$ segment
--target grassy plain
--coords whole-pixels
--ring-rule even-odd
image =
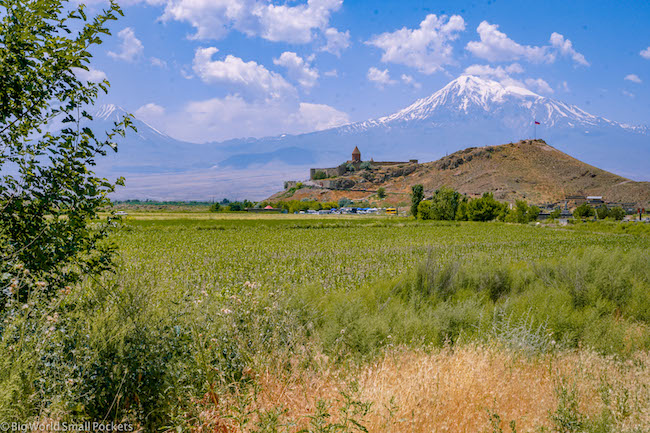
[[[45,380],[37,396],[43,412],[55,418],[135,419],[145,431],[285,432],[377,431],[381,432],[482,431],[639,432],[650,430],[650,237],[645,226],[587,224],[566,228],[490,223],[421,222],[403,218],[189,213],[136,213],[128,216],[113,237],[120,251],[115,272],[85,283],[62,301],[58,315],[49,312],[47,337],[39,347]]]
[[[115,238],[121,251],[117,272],[102,283],[114,289],[109,308],[126,303],[138,314],[132,320],[143,327],[158,323],[155,336],[177,341],[161,351],[178,351],[177,342],[187,339],[179,376],[170,379],[168,365],[159,372],[176,387],[172,400],[183,399],[183,404],[167,402],[158,416],[169,421],[171,406],[181,413],[172,423],[219,431],[272,431],[271,426],[296,431],[301,427],[314,431],[355,430],[348,416],[373,431],[506,431],[511,420],[520,432],[555,428],[559,431],[645,431],[649,426],[648,368],[650,285],[649,238],[641,228],[634,235],[609,225],[586,225],[569,229],[492,223],[425,223],[399,218],[258,215],[149,213],[129,216]],[[106,326],[120,328],[128,316]],[[179,383],[185,383],[188,393],[178,393]],[[183,377],[192,369],[194,378]]]

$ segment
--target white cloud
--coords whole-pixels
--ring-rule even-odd
[[[641,51],[640,54],[643,58],[648,59],[650,59],[650,46],[644,50]]]
[[[294,52],[283,52],[280,57],[273,60],[274,64],[287,68],[289,76],[290,77],[298,82],[303,88],[310,88],[315,85],[319,77],[318,71]]]
[[[452,16],[447,20],[446,16],[437,16],[431,13],[420,24],[418,29],[403,28],[391,33],[384,33],[374,37],[366,43],[380,48],[384,51],[380,60],[412,67],[425,74],[430,74],[442,69],[446,65],[454,64],[450,42],[458,38],[458,34],[465,29],[465,23],[462,17],[456,15]]]
[[[150,63],[154,66],[162,68],[162,69],[166,69],[167,67],[167,62],[163,60],[156,57],[150,57]]]
[[[321,51],[325,51],[340,57],[341,52],[349,47],[350,43],[350,35],[349,31],[341,32],[334,28],[327,28],[324,33],[327,42],[325,46],[321,47]]]
[[[338,77],[338,71],[335,69],[332,70],[324,72],[324,76],[331,77]]]
[[[370,67],[368,71],[367,76],[368,80],[375,83],[380,88],[386,85],[391,85],[397,83],[390,78],[388,69],[380,70],[374,67]]]
[[[483,21],[476,29],[481,41],[470,41],[465,48],[477,57],[494,62],[512,61],[523,59],[533,63],[554,63],[558,54],[571,57],[574,62],[586,66],[590,66],[585,56],[575,50],[571,41],[560,34],[555,32],[551,34],[549,46],[534,46],[522,45],[509,38],[506,34],[498,30],[500,26]]]
[[[635,74],[628,74],[624,79],[628,81],[629,81],[640,84],[643,81]]]
[[[188,22],[195,28],[196,32],[191,37],[195,39],[222,39],[232,28],[249,36],[259,36],[270,41],[296,43],[307,43],[312,41],[316,31],[325,32],[328,26],[331,13],[339,10],[343,0],[309,0],[305,3],[293,6],[285,5],[275,5],[263,0],[168,0],[164,13],[162,17],[163,21],[174,20]]]
[[[136,117],[141,119],[145,121],[150,121],[156,119],[165,114],[165,108],[157,104],[153,103],[148,103],[138,108],[135,112]]]
[[[544,80],[540,78],[535,79],[529,78],[524,81],[527,87],[541,93],[545,93],[550,94],[554,93],[554,92],[550,85]]]
[[[579,53],[574,49],[570,40],[564,38],[564,36],[558,33],[553,32],[550,38],[550,42],[552,46],[559,50],[562,55],[569,56],[577,63],[586,66],[590,65],[583,54]]]
[[[300,103],[298,112],[291,116],[289,120],[293,123],[294,127],[302,129],[306,131],[315,131],[327,129],[349,123],[349,116],[345,113],[337,110],[330,106],[322,104]]]
[[[550,85],[544,80],[540,78],[535,79],[531,78],[520,80],[512,78],[512,75],[522,74],[525,72],[522,66],[518,63],[514,63],[505,67],[501,66],[494,67],[487,65],[472,65],[466,68],[464,74],[473,75],[490,78],[498,81],[505,86],[513,86],[525,88],[538,92],[550,94],[554,92]]]
[[[116,53],[111,51],[107,53],[112,58],[131,62],[141,55],[144,49],[143,45],[140,40],[136,37],[133,28],[127,27],[120,31],[118,35],[122,40],[120,53]]]
[[[625,90],[624,91],[623,89],[622,94],[630,98],[635,98],[635,94],[632,93]]]
[[[79,68],[72,68],[73,72],[78,79],[84,81],[96,82],[100,82],[104,80],[107,80],[107,76],[105,72],[100,70],[89,67],[88,70],[83,69]]]
[[[410,85],[417,89],[421,88],[421,84],[415,80],[412,76],[405,74],[401,74],[401,79],[405,84]]]
[[[467,67],[464,72],[465,74],[486,77],[502,80],[509,78],[511,74],[520,74],[524,72],[524,69],[518,63],[514,63],[503,68],[502,66],[492,67],[488,65],[479,65],[477,64]]]
[[[465,48],[477,57],[490,61],[508,61],[517,60],[523,58],[535,63],[544,62],[550,62],[554,61],[554,56],[548,52],[547,47],[524,46],[517,43],[511,39],[504,33],[498,30],[499,26],[494,24],[489,24],[486,20],[480,23],[477,30],[481,41],[470,41]]]
[[[197,48],[193,63],[193,69],[199,78],[206,83],[229,83],[238,85],[247,90],[251,91],[256,98],[265,98],[280,99],[295,94],[295,88],[280,75],[267,69],[263,66],[253,61],[245,62],[240,58],[228,54],[224,60],[212,60],[212,56],[219,51],[216,47]]]
[[[219,141],[236,138],[273,136],[285,133],[292,134],[311,132],[350,123],[347,114],[327,105],[275,100],[248,102],[239,95],[229,95],[225,97],[190,102],[178,112],[166,117],[165,132],[180,139],[197,142],[210,141]]]

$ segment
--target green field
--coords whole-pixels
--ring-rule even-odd
[[[482,353],[523,372],[556,362],[579,369],[574,362],[599,363],[603,378],[613,382],[620,364],[646,372],[650,335],[650,238],[644,225],[584,224],[566,227],[490,223],[417,221],[404,218],[374,217],[324,217],[285,215],[137,213],[126,217],[110,240],[119,247],[115,271],[86,281],[44,314],[44,335],[20,362],[24,372],[15,372],[14,388],[1,395],[5,417],[19,406],[25,415],[35,410],[56,418],[134,420],[146,430],[210,428],[225,432],[299,431],[288,426],[311,426],[309,431],[357,431],[335,426],[320,430],[312,423],[340,420],[340,406],[361,411],[361,403],[331,397],[329,406],[316,405],[325,389],[340,390],[341,383],[369,383],[365,371],[386,357],[440,361],[451,347],[479,363]],[[626,419],[643,420],[649,381],[641,377],[634,385],[615,385],[616,392],[634,392],[637,400]],[[599,418],[579,431],[616,431],[624,426],[618,418]],[[310,383],[319,382],[313,393],[305,391],[294,405],[282,402],[287,390]],[[378,431],[430,431],[440,424],[422,424],[421,429],[392,429],[383,424],[381,410],[370,424]],[[20,377],[35,377],[38,393],[20,397]],[[562,398],[585,399],[563,385],[549,404],[570,404]],[[572,410],[585,421],[593,419],[595,408],[614,406],[611,399],[580,414],[577,406]],[[486,425],[485,407],[465,415],[475,425]],[[555,418],[535,422],[522,418],[524,425],[549,427]],[[368,403],[389,404],[383,395],[370,395]],[[515,419],[520,408],[515,404],[504,412]],[[415,403],[404,402],[401,411],[415,411]],[[7,351],[6,365],[19,362]],[[553,380],[564,375],[546,367]],[[283,419],[284,431],[269,427]],[[540,396],[553,392],[538,386]],[[504,385],[490,384],[491,392]],[[591,387],[602,386],[582,378]]]

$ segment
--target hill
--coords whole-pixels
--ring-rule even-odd
[[[306,182],[304,187],[291,194],[287,191],[275,194],[270,200],[313,199],[324,201],[335,200],[344,196],[353,199],[374,199],[378,187],[383,187],[389,194],[389,201],[406,200],[412,185],[422,184],[428,194],[445,185],[471,197],[481,195],[485,192],[493,192],[496,199],[512,202],[518,199],[524,199],[531,203],[539,204],[563,202],[566,197],[572,195],[603,196],[606,201],[618,203],[633,203],[646,207],[650,202],[650,182],[637,182],[584,163],[549,145],[543,140],[524,140],[519,142],[495,146],[471,147],[454,153],[433,162],[383,167],[376,167],[349,173],[325,183],[317,181]],[[318,185],[330,183],[344,188],[325,189]]]

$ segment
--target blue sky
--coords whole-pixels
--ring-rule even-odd
[[[130,0],[121,3],[126,16],[112,24],[113,35],[94,51],[93,73],[83,75],[90,79],[108,77],[112,91],[99,102],[118,104],[175,138],[199,142],[250,136],[262,136],[306,132],[389,114],[431,94],[456,77],[469,72],[509,84],[521,85],[542,95],[573,103],[593,114],[632,124],[650,124],[650,2],[637,1],[484,1],[244,0]],[[95,12],[105,5],[99,0],[88,5]]]

